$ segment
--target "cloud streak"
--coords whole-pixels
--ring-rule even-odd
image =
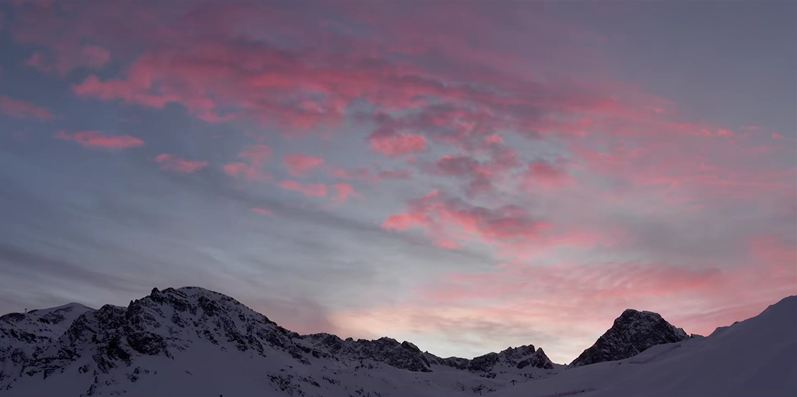
[[[162,170],[182,174],[192,174],[208,166],[209,162],[205,161],[193,161],[180,158],[172,154],[168,154],[164,153],[157,156],[155,160]]]
[[[144,145],[144,141],[129,135],[106,135],[99,131],[85,131],[77,132],[73,134],[69,134],[63,131],[60,131],[54,135],[56,139],[75,142],[84,147],[111,150],[118,150],[129,149],[139,147]]]
[[[21,119],[29,119],[50,120],[54,118],[53,114],[46,108],[38,106],[28,102],[12,98],[5,95],[0,95],[0,114],[10,117]]]

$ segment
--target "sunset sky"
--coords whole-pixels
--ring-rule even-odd
[[[0,313],[80,302],[96,308],[106,303],[125,305],[156,287],[200,286],[230,295],[285,327],[301,333],[326,332],[352,337],[406,339],[437,355],[470,357],[522,344],[541,346],[555,362],[569,362],[606,330],[626,307],[653,311],[690,333],[705,333],[756,314],[786,295],[797,293],[797,2],[713,2],[363,1],[223,2],[21,1],[0,1]]]

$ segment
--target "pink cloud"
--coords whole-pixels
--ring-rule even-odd
[[[233,177],[237,177],[240,175],[246,175],[249,170],[249,165],[241,162],[237,162],[235,163],[231,163],[224,165],[223,169],[225,173],[229,176]]]
[[[148,80],[146,76],[141,76],[141,81],[114,81],[102,82],[95,76],[88,76],[81,84],[73,86],[73,90],[77,96],[85,96],[96,97],[105,100],[109,100],[120,99],[128,103],[162,109],[169,103],[178,101],[175,96],[165,95],[153,95],[148,93],[152,83]]]
[[[133,148],[143,146],[144,142],[137,138],[128,135],[108,136],[99,131],[83,131],[70,135],[63,131],[59,131],[54,137],[58,139],[76,142],[83,146],[93,148],[99,148],[113,150],[117,150]]]
[[[480,162],[468,156],[444,156],[436,162],[434,171],[439,174],[449,176],[468,176],[479,172]]]
[[[501,144],[503,143],[503,139],[500,135],[494,134],[493,134],[485,138],[485,143],[490,144]]]
[[[434,222],[432,218],[425,214],[419,213],[402,213],[389,216],[383,223],[382,227],[388,230],[405,231],[411,228],[416,227],[423,228]]]
[[[270,210],[265,208],[259,207],[255,207],[251,209],[254,213],[265,216],[269,216],[273,214],[274,213]]]
[[[404,133],[385,133],[381,132],[372,134],[369,138],[370,145],[373,150],[381,153],[387,156],[396,157],[423,152],[427,147],[427,142],[425,137],[421,135]]]
[[[361,197],[354,189],[351,185],[343,183],[338,183],[334,185],[334,187],[338,193],[333,198],[333,200],[341,202],[346,202],[349,198],[353,197],[357,198]]]
[[[92,45],[86,45],[76,51],[70,45],[56,48],[54,55],[48,56],[41,52],[35,52],[27,62],[27,65],[43,72],[55,72],[62,75],[66,74],[76,69],[81,68],[100,69],[106,65],[110,60],[110,53],[106,50],[100,47]]]
[[[0,113],[7,116],[22,119],[27,119],[32,118],[44,120],[49,120],[55,118],[47,108],[41,107],[25,101],[14,99],[4,95],[0,95]]]
[[[308,172],[324,164],[324,160],[322,158],[306,156],[299,154],[291,154],[293,155],[288,155],[283,158],[283,162],[288,169],[291,175],[300,177],[307,176]]]
[[[376,176],[381,180],[407,180],[411,179],[412,175],[412,170],[388,170],[380,171]]]
[[[389,216],[382,225],[387,230],[405,231],[411,228],[421,228],[436,241],[479,241],[486,244],[505,245],[521,244],[526,245],[542,241],[543,233],[547,227],[546,223],[533,217],[526,211],[517,206],[506,205],[493,209],[472,206],[458,199],[448,198],[442,193],[435,191],[423,197],[408,201],[406,212]]]
[[[797,141],[797,139],[788,137],[777,133],[772,133],[771,136],[772,139],[778,141],[790,141],[792,142]]]
[[[191,161],[180,158],[172,154],[164,154],[166,153],[157,156],[155,160],[163,170],[183,174],[190,174],[198,171],[206,167],[209,163],[206,161]]]
[[[263,126],[259,140],[275,129],[287,135],[315,133],[325,137],[347,132],[349,123],[374,130],[363,149],[389,156],[378,164],[345,169],[321,168],[339,181],[373,183],[425,174],[415,182],[467,193],[463,199],[438,192],[407,202],[405,210],[388,216],[381,225],[392,232],[418,232],[440,249],[456,249],[476,243],[489,245],[491,254],[516,262],[556,258],[557,246],[572,251],[595,249],[588,257],[644,257],[653,247],[618,246],[623,233],[645,232],[644,226],[627,226],[619,217],[655,225],[674,239],[703,212],[722,214],[753,208],[766,220],[746,222],[737,234],[784,229],[770,219],[793,220],[793,213],[778,217],[779,202],[794,202],[793,146],[767,140],[766,127],[742,127],[735,130],[705,122],[696,122],[677,112],[678,105],[641,91],[640,86],[612,81],[582,81],[565,71],[560,76],[537,73],[551,66],[590,64],[601,45],[577,52],[568,42],[595,43],[580,27],[558,26],[554,21],[534,20],[532,24],[508,25],[517,19],[496,7],[456,3],[396,10],[390,8],[333,6],[337,18],[369,33],[363,36],[319,21],[327,17],[272,4],[242,3],[232,7],[187,3],[172,13],[141,3],[74,4],[74,12],[20,13],[13,39],[36,50],[29,65],[62,74],[78,68],[99,69],[110,63],[109,47],[121,69],[91,75],[72,87],[77,96],[159,109],[182,105],[188,114],[214,124],[241,118]],[[522,317],[554,323],[574,314],[579,305],[601,311],[591,300],[609,302],[610,310],[633,301],[656,305],[664,296],[693,297],[725,307],[728,317],[743,312],[724,301],[736,295],[756,298],[770,287],[786,288],[765,274],[713,272],[710,266],[676,267],[663,264],[610,263],[584,266],[562,265],[562,269],[504,270],[501,277],[484,276],[486,296],[517,304],[517,314],[507,304],[459,311],[448,305],[424,319],[442,328],[448,319],[459,325],[473,318],[496,318],[498,323],[529,325]],[[788,282],[794,280],[789,267],[794,242],[764,239],[750,243],[748,256]],[[227,175],[252,181],[271,180],[263,168],[272,154],[268,147],[252,146],[223,166]],[[283,181],[281,187],[315,197],[328,196],[327,185]],[[723,232],[731,222],[716,217],[706,220],[722,245],[747,244]],[[440,154],[419,156],[403,163],[412,170],[380,171],[390,160],[430,152],[433,144]],[[551,295],[518,302],[493,290],[502,287],[521,297],[536,288]],[[531,26],[545,34],[527,34],[521,50],[505,38]],[[0,101],[0,111],[30,118],[53,118],[49,111],[3,109]],[[528,162],[536,153],[567,158],[569,163]],[[350,185],[342,190],[329,181],[335,199],[345,200],[357,194]],[[128,15],[124,29],[107,29],[108,15]],[[319,167],[297,164],[288,171],[299,177]],[[574,297],[563,293],[569,282],[583,289]],[[713,295],[712,282],[735,293]],[[477,290],[478,282],[447,280]],[[530,280],[537,271],[552,287]],[[561,37],[561,45],[551,46],[548,37]],[[794,138],[772,134],[774,141]],[[463,300],[480,300],[480,296],[463,296]],[[322,26],[310,35],[307,26]],[[567,62],[545,63],[553,57]],[[378,315],[391,316],[387,308]]]
[[[327,196],[328,193],[326,185],[320,184],[304,185],[298,182],[294,181],[284,181],[279,184],[283,189],[300,192],[308,197],[322,197]]]
[[[539,187],[547,189],[554,189],[563,187],[571,184],[573,181],[571,176],[567,171],[560,167],[552,165],[546,162],[536,162],[529,165],[525,178],[525,181],[528,187],[532,189]]]
[[[445,240],[436,240],[433,244],[439,248],[450,250],[454,250],[460,247],[460,244],[455,241],[451,240],[447,240],[443,239]]]
[[[569,362],[609,327],[614,319],[627,308],[657,312],[670,322],[690,333],[710,334],[717,326],[725,326],[760,313],[767,305],[796,292],[797,270],[791,268],[788,274],[768,273],[753,265],[725,271],[709,267],[610,262],[587,264],[561,264],[549,266],[529,266],[503,263],[488,273],[453,273],[417,289],[413,298],[394,304],[336,312],[334,319],[339,326],[377,334],[388,332],[403,335],[415,333],[424,338],[436,337],[454,343],[489,343],[497,338],[504,343],[514,338],[521,342],[533,336],[557,362]],[[473,318],[482,319],[477,326],[473,324]],[[463,333],[470,335],[467,339],[457,338]]]
[[[365,167],[358,167],[358,168],[349,170],[345,169],[333,168],[332,167],[331,172],[334,177],[349,181],[351,180],[374,181],[374,177],[369,169]]]
[[[272,154],[271,148],[266,145],[259,144],[257,145],[252,145],[246,148],[243,152],[238,155],[239,158],[243,158],[248,160],[255,164],[262,164],[266,160],[270,158]]]
[[[239,162],[229,163],[223,166],[224,171],[228,176],[236,178],[240,177],[252,182],[260,182],[272,180],[273,176],[263,171],[265,161],[271,157],[272,153],[271,148],[266,145],[260,144],[248,146],[243,152],[239,153],[237,157],[245,160],[249,163]]]
[[[378,183],[384,181],[409,180],[412,176],[412,171],[408,169],[390,170],[378,170],[378,167],[372,167],[374,170],[364,167],[357,167],[359,168],[349,170],[333,168],[329,170],[334,177],[348,181],[365,181],[373,183]]]
[[[424,167],[425,171],[438,176],[448,176],[467,180],[466,192],[470,198],[482,194],[492,192],[495,184],[499,183],[509,177],[510,172],[520,165],[515,151],[499,143],[493,142],[485,147],[481,146],[471,148],[465,143],[466,154],[444,156],[431,165]],[[489,157],[485,160],[478,160],[477,157],[485,157]]]

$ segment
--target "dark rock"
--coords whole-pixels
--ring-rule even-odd
[[[688,338],[687,334],[682,329],[674,327],[666,321],[657,313],[627,309],[615,321],[612,327],[598,339],[594,345],[586,350],[570,364],[571,368],[600,362],[620,360],[632,357],[655,345],[682,341]]]

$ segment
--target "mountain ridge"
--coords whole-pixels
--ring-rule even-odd
[[[320,361],[325,369],[329,364],[346,368],[364,366],[370,369],[383,365],[411,372],[426,373],[442,368],[471,373],[484,390],[494,389],[497,383],[543,375],[554,367],[543,351],[530,345],[487,354],[470,360],[461,358],[442,358],[421,350],[410,342],[385,337],[374,340],[340,338],[329,333],[302,335],[286,329],[227,295],[197,287],[154,289],[148,296],[131,301],[127,307],[105,305],[98,309],[85,311],[57,338],[38,338],[35,334],[13,329],[14,337],[0,344],[0,388],[13,389],[19,383],[37,377],[44,379],[76,367],[79,375],[90,374],[84,381],[87,395],[109,390],[126,391],[121,385],[155,372],[137,364],[153,356],[178,361],[188,352],[200,346],[223,352],[232,352],[269,362],[280,356],[278,361],[293,369],[297,365],[309,367]],[[273,382],[282,390],[304,390],[295,380],[316,387],[319,381],[307,376],[275,374]],[[21,354],[13,355],[14,345],[33,343],[33,347]],[[479,379],[495,379],[498,380],[486,385]]]
[[[215,396],[250,395],[254,392],[290,396],[355,396],[362,397],[464,395],[510,392],[531,381],[535,385],[557,385],[553,378],[564,377],[563,366],[552,363],[541,348],[530,345],[509,348],[470,359],[454,357],[443,358],[421,350],[411,342],[385,337],[373,340],[345,338],[325,333],[302,335],[286,329],[227,295],[197,287],[153,289],[150,295],[131,301],[128,307],[105,305],[96,310],[77,304],[0,316],[0,396],[67,395],[164,395],[185,394]],[[734,338],[757,322],[752,319],[736,323],[713,336],[685,340],[660,347],[643,349],[638,358],[580,366],[567,373],[595,367],[598,371],[621,364],[654,365],[661,357],[678,353],[684,342],[686,347],[716,344]],[[647,324],[660,325],[660,319],[680,337],[686,333],[665,322],[657,313],[628,309],[614,323],[637,324],[632,329],[644,336]],[[758,317],[773,318],[788,327],[793,325],[784,319],[797,310],[797,297],[789,297],[767,309]],[[71,317],[76,317],[61,335],[52,336]]]

